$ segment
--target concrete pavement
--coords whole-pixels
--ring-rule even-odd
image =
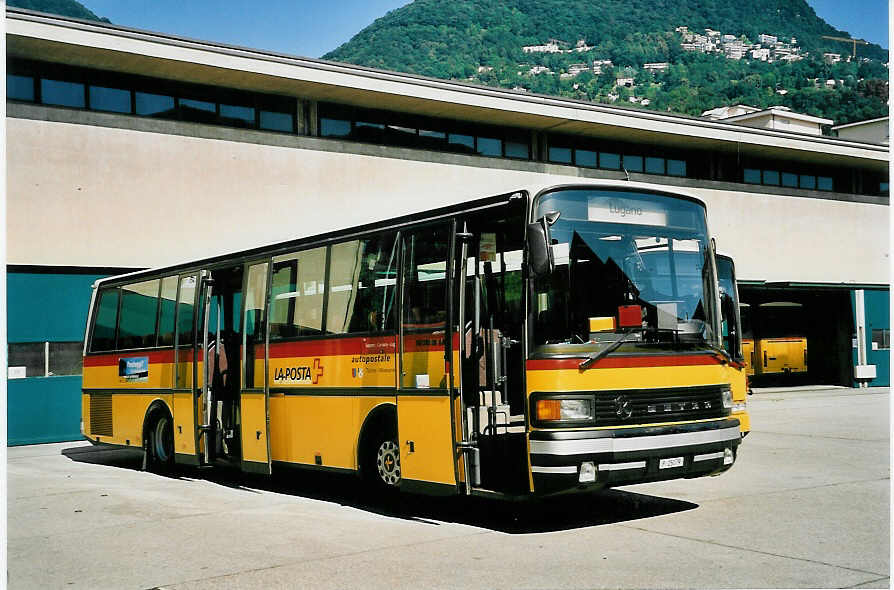
[[[538,503],[516,509],[495,502],[408,497],[395,506],[368,505],[350,477],[300,472],[270,479],[204,471],[185,471],[171,478],[140,472],[140,453],[102,450],[76,443],[9,448],[9,588],[376,588],[490,588],[889,587],[889,395],[887,389],[813,389],[763,392],[748,399],[754,431],[744,440],[735,468],[720,477],[629,486],[593,496]]]

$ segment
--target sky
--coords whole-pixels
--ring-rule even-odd
[[[407,4],[409,0],[331,0],[327,2],[316,0],[267,0],[260,2],[244,0],[87,0],[80,1],[98,16],[109,18],[114,24],[203,40],[308,57],[319,57],[337,47],[386,12]],[[888,0],[807,0],[819,16],[838,29],[848,31],[851,35],[888,47]]]

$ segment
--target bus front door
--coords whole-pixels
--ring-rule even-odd
[[[453,244],[451,233],[453,224],[442,223],[414,230],[401,236],[402,259],[400,280],[401,294],[399,340],[399,385],[397,395],[398,437],[401,467],[401,490],[451,494],[456,493],[461,471],[460,457],[455,451],[457,432],[454,419],[457,414],[452,377],[449,373],[448,355],[456,351],[458,338],[447,328],[453,323],[447,318],[452,306],[448,305],[448,264]]]

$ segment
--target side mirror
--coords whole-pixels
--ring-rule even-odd
[[[535,222],[528,224],[527,233],[528,261],[533,277],[537,279],[549,276],[554,270],[554,260],[551,245],[552,240],[549,227],[558,220],[560,213],[551,211]]]

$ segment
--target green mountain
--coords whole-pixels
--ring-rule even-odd
[[[80,3],[74,0],[7,0],[7,6],[43,12],[87,20],[92,20],[109,23],[111,22],[107,18],[99,17]]]
[[[323,58],[379,68],[601,102],[609,102],[696,115],[709,108],[741,103],[759,107],[782,105],[841,123],[887,115],[887,51],[875,44],[857,46],[857,59],[849,60],[852,44],[822,38],[826,36],[851,37],[820,19],[805,0],[750,0],[742,3],[725,0],[450,0],[418,0],[386,14]],[[546,44],[555,39],[557,51],[524,51],[522,47]],[[832,64],[822,53],[841,54],[842,60]],[[706,51],[704,40],[713,45],[714,51]],[[646,64],[668,64],[647,70]],[[631,79],[618,87],[617,78]],[[776,36],[778,44],[761,35]],[[761,59],[762,48],[770,54]]]

